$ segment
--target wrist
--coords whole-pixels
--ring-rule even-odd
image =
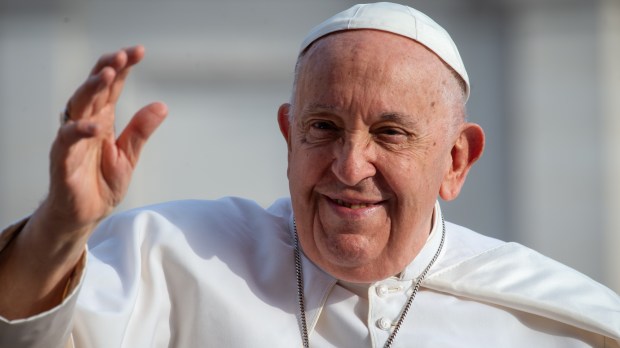
[[[77,241],[73,248],[59,247],[51,244],[45,247],[45,241],[33,238],[37,237],[33,216],[7,228],[2,234],[2,242],[0,246],[0,283],[5,285],[0,290],[0,316],[10,320],[24,318],[41,313],[59,304],[75,287],[83,273],[85,261],[85,245]],[[73,250],[77,251],[77,260],[73,260]]]
[[[32,275],[47,278],[54,282],[66,277],[72,270],[84,251],[88,238],[95,227],[95,223],[82,225],[54,215],[45,201],[34,213],[13,242],[17,255],[21,255],[22,261]]]

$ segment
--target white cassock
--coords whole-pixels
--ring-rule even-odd
[[[104,221],[90,240],[85,273],[80,266],[74,276],[76,285],[61,305],[49,311],[28,319],[0,322],[0,347],[63,347],[71,331],[74,346],[79,348],[142,347],[301,347],[292,230],[292,213],[289,199],[278,200],[266,210],[252,202],[236,198],[227,198],[216,201],[180,201],[153,206],[116,215]],[[491,239],[454,224],[446,223],[445,245],[422,285],[394,343],[394,347],[527,347],[620,347],[620,299],[616,293],[573,270],[520,245]],[[425,246],[411,264],[397,276],[370,284],[351,284],[338,281],[302,256],[306,313],[311,347],[382,347],[399,315],[415,281],[437,251],[441,237],[441,212],[437,203],[432,232]],[[8,240],[12,232],[9,228],[0,239]]]

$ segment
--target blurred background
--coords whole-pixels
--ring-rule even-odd
[[[200,1],[118,0],[0,0],[0,225],[4,226],[32,212],[46,195],[49,148],[58,128],[58,114],[100,54],[139,42],[147,47],[147,58],[133,71],[119,105],[117,127],[121,129],[136,109],[155,99],[167,102],[171,115],[146,147],[128,195],[120,210],[177,198],[213,199],[229,195],[248,197],[267,207],[276,198],[287,195],[286,147],[276,124],[277,107],[289,99],[293,68],[299,44],[310,28],[332,15],[353,5],[354,1],[318,0],[204,0]],[[426,12],[449,31],[459,47],[473,86],[468,108],[471,121],[481,124],[488,135],[486,154],[472,172],[461,196],[456,201],[442,204],[447,219],[494,237],[522,243],[585,273],[618,292],[620,287],[620,102],[620,0],[423,0],[402,2]]]

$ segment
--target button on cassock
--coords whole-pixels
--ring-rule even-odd
[[[386,331],[390,330],[391,326],[392,326],[392,322],[388,319],[384,317],[382,318],[378,319],[376,323],[378,328],[379,328]]]
[[[376,292],[379,297],[384,297],[389,294],[389,289],[387,285],[380,285],[376,287]]]

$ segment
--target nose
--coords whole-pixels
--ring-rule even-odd
[[[366,178],[373,177],[376,173],[376,168],[374,164],[374,155],[371,143],[358,139],[345,139],[341,145],[335,147],[334,159],[331,168],[336,177],[344,184],[350,186],[355,186]]]

